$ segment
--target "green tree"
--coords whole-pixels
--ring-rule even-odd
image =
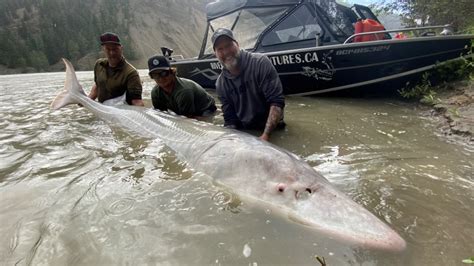
[[[386,0],[376,6],[386,11],[389,11],[401,14],[405,21],[410,26],[423,25],[439,25],[450,24],[459,30],[465,30],[474,24],[474,5],[472,0]]]
[[[75,60],[79,58],[80,56],[80,52],[78,42],[73,40],[69,40],[67,43],[67,47],[68,51],[67,57],[73,60]]]
[[[130,21],[133,21],[129,0],[79,0],[0,0],[0,64],[13,68],[17,68],[30,66],[40,70],[45,70],[48,65],[57,63],[61,57],[69,57],[73,62],[88,54],[99,50],[98,36],[105,31],[112,31],[119,34],[127,47],[126,51],[129,58],[136,58],[136,54],[133,49],[134,44],[132,40],[128,38]],[[18,16],[22,11],[24,15]]]
[[[42,71],[46,69],[49,65],[48,59],[44,53],[40,51],[32,51],[29,55],[29,57],[28,64],[33,67],[38,71]]]

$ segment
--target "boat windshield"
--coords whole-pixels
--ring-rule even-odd
[[[208,33],[204,55],[213,54],[213,49],[211,39],[211,37],[214,31],[219,28],[223,28],[232,29],[236,40],[238,41],[241,49],[250,49],[254,48],[259,35],[270,25],[282,15],[289,7],[278,7],[252,8],[239,10],[222,17],[220,17],[210,21],[210,27]]]

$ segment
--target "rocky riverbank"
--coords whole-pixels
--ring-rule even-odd
[[[439,90],[434,103],[432,103],[432,110],[429,114],[438,120],[441,133],[449,138],[449,139],[464,142],[470,146],[474,146],[474,81],[469,81],[465,80],[452,83],[445,88]]]

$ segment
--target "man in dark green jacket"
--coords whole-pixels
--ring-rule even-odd
[[[97,97],[99,102],[103,102],[107,100],[121,96],[126,93],[126,99],[127,103],[133,105],[144,106],[142,99],[142,84],[137,70],[129,63],[125,59],[123,55],[123,47],[118,36],[115,33],[107,32],[100,36],[101,47],[107,58],[102,58],[96,61],[94,68],[94,80],[95,82],[88,96],[95,101]]]
[[[176,73],[176,69],[172,68],[167,58],[163,56],[153,56],[148,60],[149,74],[152,79],[154,79],[157,84],[152,90],[151,95],[152,103],[155,109],[164,110],[162,111],[170,110],[179,115],[183,115],[192,118],[209,116],[213,115],[217,108],[216,107],[214,98],[209,94],[199,85],[193,81],[188,79],[177,77]]]

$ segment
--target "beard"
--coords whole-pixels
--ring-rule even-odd
[[[222,60],[220,59],[219,58],[219,62],[223,65],[225,69],[230,70],[237,69],[239,65],[240,51],[240,50],[234,55],[228,56]]]

